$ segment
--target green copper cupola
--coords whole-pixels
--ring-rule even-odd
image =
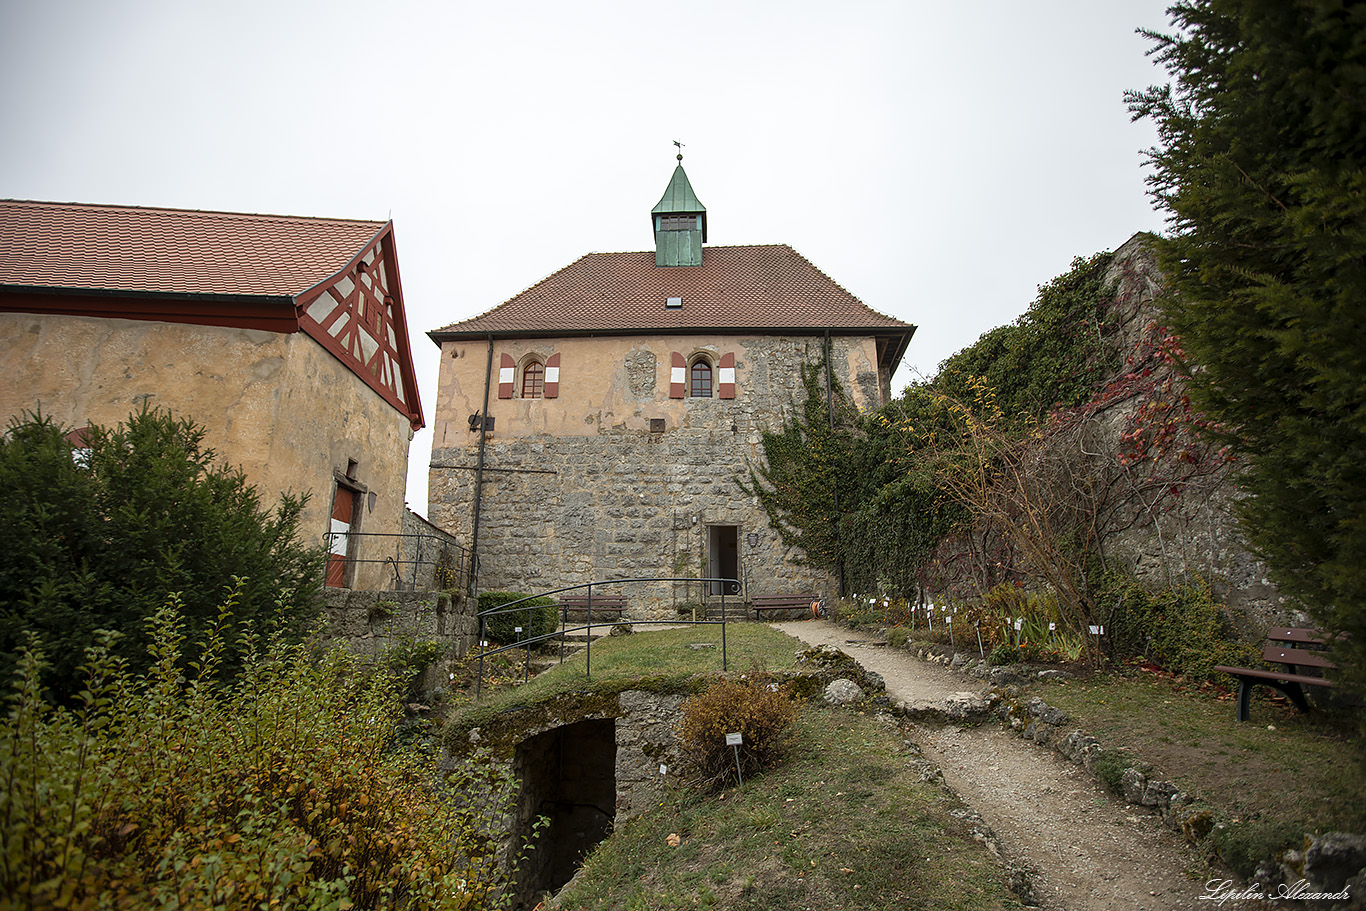
[[[664,195],[651,211],[656,244],[656,266],[698,266],[702,265],[703,245],[707,238],[706,210],[697,197],[681,164],[682,154]]]

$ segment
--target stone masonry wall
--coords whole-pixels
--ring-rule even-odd
[[[452,753],[474,752],[483,748],[491,748],[491,761],[508,763],[509,770],[514,771],[515,748],[541,734],[588,720],[614,719],[615,736],[614,778],[616,783],[615,820],[620,823],[658,804],[665,782],[678,784],[681,773],[676,733],[685,696],[634,690],[627,690],[607,700],[584,698],[581,703],[572,695],[558,701],[553,708],[542,707],[535,720],[519,727],[517,713],[511,713],[497,734],[475,728],[458,744],[449,744]],[[442,759],[444,766],[450,766],[453,756],[448,754]],[[528,828],[532,819],[525,816],[519,823]]]
[[[784,415],[804,398],[799,367],[818,358],[820,339],[748,338],[717,341],[715,348],[745,352],[737,361],[737,398],[668,400],[667,374],[650,386],[651,370],[669,363],[667,349],[679,342],[619,340],[612,390],[601,399],[615,403],[613,410],[594,410],[574,419],[580,431],[572,435],[535,432],[536,420],[508,420],[512,409],[561,409],[556,399],[504,402],[487,441],[479,534],[480,590],[545,591],[598,580],[708,574],[708,525],[734,526],[739,544],[739,578],[748,593],[834,592],[834,580],[797,562],[801,555],[784,546],[756,500],[737,485],[762,458],[762,430],[780,428]],[[453,434],[454,415],[445,415],[449,423],[438,426],[429,489],[429,517],[468,544],[471,540],[479,434],[465,429]],[[834,340],[832,361],[836,376],[864,407],[879,404],[877,370],[868,363],[864,340]],[[622,589],[636,618],[667,618],[681,605],[703,600],[698,584],[662,583]],[[664,421],[663,432],[651,432],[651,418]],[[622,408],[623,399],[634,399],[629,412]]]
[[[397,548],[397,561],[403,589],[417,591],[465,590],[468,566],[466,551],[456,538],[410,510],[405,509],[402,526],[403,535]]]
[[[387,648],[420,641],[434,641],[447,645],[447,656],[460,657],[467,653],[477,634],[477,622],[473,600],[464,597],[458,592],[364,591],[343,589],[325,589],[324,601],[329,637],[340,642],[352,653],[369,658],[377,656]],[[428,669],[422,689],[430,689],[439,684],[444,663],[439,661]]]

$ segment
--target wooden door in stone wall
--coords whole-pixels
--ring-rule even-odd
[[[708,577],[737,581],[710,583],[710,594],[718,596],[722,594],[730,595],[739,594],[739,579],[738,527],[731,525],[708,525]]]
[[[354,513],[356,492],[338,484],[334,497],[328,545],[328,560],[325,584],[329,587],[347,587],[347,558],[350,541],[349,534]]]

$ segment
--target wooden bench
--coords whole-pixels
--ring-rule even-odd
[[[1258,684],[1274,687],[1284,693],[1302,713],[1308,713],[1310,708],[1302,686],[1334,687],[1335,683],[1320,676],[1309,676],[1299,672],[1300,668],[1332,669],[1337,666],[1326,658],[1322,649],[1327,644],[1322,633],[1315,629],[1273,628],[1268,632],[1268,641],[1263,653],[1263,661],[1284,666],[1285,670],[1264,670],[1218,666],[1214,670],[1229,673],[1239,681],[1237,721],[1248,721],[1251,690]]]
[[[820,596],[815,594],[788,594],[786,595],[758,595],[752,596],[750,606],[754,610],[756,619],[761,619],[764,611],[784,611],[799,610],[810,616],[813,602],[820,600]]]
[[[593,594],[591,601],[591,614],[594,621],[601,618],[606,622],[612,622],[620,619],[626,608],[626,600],[624,596],[613,596]],[[571,595],[557,599],[563,616],[568,616],[572,611],[576,619],[580,617],[588,618],[589,612],[589,597],[585,595]]]

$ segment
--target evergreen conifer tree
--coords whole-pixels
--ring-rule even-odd
[[[148,623],[172,593],[179,593],[188,632],[198,637],[217,620],[219,606],[233,589],[239,590],[221,667],[230,674],[238,669],[251,624],[259,636],[276,632],[296,641],[311,631],[321,588],[322,553],[297,539],[302,497],[284,497],[274,512],[262,506],[255,490],[238,469],[220,463],[214,451],[203,446],[204,428],[159,410],[143,410],[115,428],[87,427],[85,450],[74,452],[66,430],[41,414],[13,421],[0,439],[0,523],[11,537],[0,553],[0,678],[11,678],[19,650],[27,645],[29,634],[39,635],[52,657],[44,683],[58,699],[78,693],[83,681],[78,670],[101,628],[121,634],[113,649],[137,671],[148,666]]]
[[[1170,235],[1161,242],[1161,259],[1173,291],[1165,306],[1183,340],[1196,402],[1220,425],[1241,465],[1240,482],[1248,495],[1240,504],[1247,535],[1285,593],[1300,601],[1322,626],[1351,636],[1339,648],[1345,679],[1366,687],[1366,4],[1338,0],[1183,0],[1171,8],[1176,34],[1148,34],[1174,82],[1127,95],[1133,116],[1151,118],[1159,129],[1159,146],[1150,152],[1152,194],[1169,215]]]

